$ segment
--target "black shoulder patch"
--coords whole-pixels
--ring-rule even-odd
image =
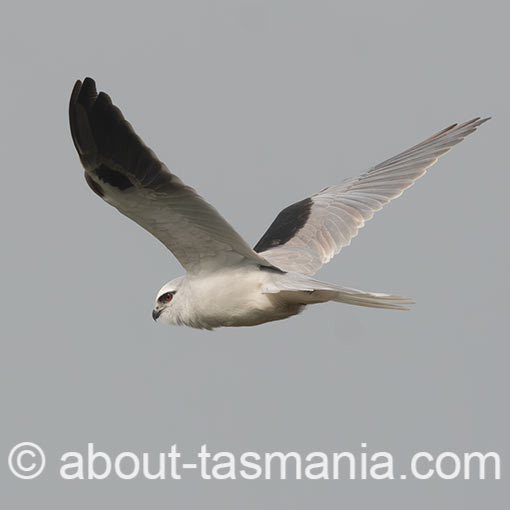
[[[95,193],[102,198],[103,196],[104,198],[104,192],[100,185],[95,182],[86,172],[85,174],[85,179],[87,183],[94,193]]]
[[[104,182],[123,191],[133,186],[133,185],[129,178],[124,175],[118,171],[110,168],[103,164],[96,168],[95,171],[96,175]]]
[[[259,265],[259,269],[262,271],[274,272],[280,274],[286,274],[287,272],[275,266],[271,266]]]
[[[309,218],[313,202],[311,198],[309,197],[288,207],[281,211],[254,248],[255,252],[259,253],[277,246],[283,245],[293,238],[297,232],[303,228]]]

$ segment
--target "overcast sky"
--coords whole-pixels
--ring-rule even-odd
[[[107,451],[165,452],[175,442],[189,459],[206,442],[212,451],[360,451],[364,441],[369,451],[388,450],[404,465],[414,451],[498,451],[504,460],[509,454],[508,370],[509,208],[508,129],[510,76],[508,62],[508,11],[503,2],[409,1],[364,2],[255,0],[110,2],[4,2],[0,22],[1,53],[2,255],[2,336],[0,361],[2,414],[0,486],[7,508],[97,509],[184,508],[233,509],[326,508],[459,509],[500,508],[508,498],[508,484],[504,481],[264,481],[206,482],[193,473],[179,481],[151,482],[141,480],[70,483],[58,478],[59,455],[68,450],[85,451],[88,441]],[[374,218],[351,244],[317,275],[322,279],[367,290],[396,293],[414,298],[417,304],[407,313],[330,304],[310,308],[298,317],[257,327],[204,332],[155,324],[151,317],[153,298],[163,283],[183,273],[178,263],[156,240],[89,191],[68,130],[67,103],[74,81],[91,75],[100,89],[109,93],[142,138],[173,171],[210,201],[253,245],[282,208],[398,153],[454,122],[490,115],[494,118],[440,160],[423,179]],[[33,440],[47,451],[47,469],[37,481],[18,481],[8,472],[6,458],[13,444]]]

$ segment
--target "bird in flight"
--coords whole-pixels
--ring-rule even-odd
[[[169,170],[143,142],[105,92],[98,93],[93,79],[85,78],[83,82],[77,81],[72,92],[69,110],[71,134],[85,173],[86,182],[96,194],[151,233],[171,251],[186,271],[185,275],[166,283],[157,294],[152,314],[153,319],[162,323],[209,329],[225,326],[251,326],[282,319],[298,314],[308,305],[331,301],[367,307],[405,310],[414,301],[397,295],[368,292],[316,280],[311,276],[352,240],[373,214],[408,188],[442,155],[447,152],[488,119],[477,118],[461,124],[453,124],[415,146],[369,169],[358,176],[329,187],[282,210],[253,249],[213,207]]]

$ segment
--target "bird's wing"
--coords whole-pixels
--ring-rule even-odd
[[[254,249],[275,266],[286,271],[293,271],[305,274],[313,274],[344,247],[349,245],[360,229],[379,210],[390,201],[399,196],[426,172],[427,168],[434,164],[440,156],[447,152],[488,119],[477,118],[462,124],[455,124],[441,131],[408,150],[383,162],[354,178],[347,179],[338,185],[329,187],[314,195],[292,205],[281,211]]]
[[[85,171],[85,177],[88,184],[100,197],[154,235],[172,252],[187,271],[193,273],[207,271],[249,260],[256,264],[268,265],[266,261],[254,252],[226,220],[190,187],[186,185],[165,166],[137,135],[107,94],[103,92],[97,93],[94,80],[87,78],[82,82],[77,80],[71,96],[69,111],[72,137]]]

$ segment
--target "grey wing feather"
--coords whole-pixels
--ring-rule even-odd
[[[254,249],[275,266],[287,271],[294,271],[306,274],[313,274],[344,247],[349,245],[360,229],[379,210],[390,201],[398,197],[426,172],[427,168],[433,165],[441,155],[447,152],[489,119],[476,118],[463,124],[454,124],[411,148],[385,161],[366,171],[357,177],[348,179],[338,185],[329,187],[314,195],[285,209],[276,219]]]
[[[75,146],[85,170],[85,177],[90,187],[106,201],[154,235],[170,250],[188,272],[210,271],[248,259],[256,264],[268,264],[263,258],[255,253],[225,219],[190,187],[186,185],[165,166],[137,135],[106,93],[97,93],[94,80],[87,78],[82,82],[77,80],[71,96],[69,111],[71,132]]]

